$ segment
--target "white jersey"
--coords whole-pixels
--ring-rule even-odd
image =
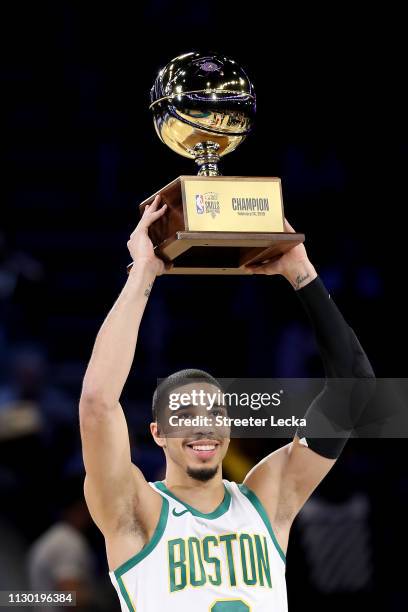
[[[141,551],[109,574],[120,600],[122,612],[272,612],[287,612],[287,602],[285,572],[285,556],[278,543],[265,510],[256,495],[244,485],[223,480],[225,491],[224,500],[212,513],[202,513],[180,500],[162,482],[148,483],[163,496],[161,515],[157,527],[151,539]]]

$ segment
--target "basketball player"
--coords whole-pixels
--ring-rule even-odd
[[[80,425],[86,474],[84,490],[90,513],[104,536],[111,579],[117,591],[123,611],[152,612],[163,610],[167,612],[283,612],[287,610],[285,575],[285,557],[290,529],[295,516],[338,458],[346,440],[339,438],[314,438],[303,433],[253,467],[240,485],[223,479],[221,465],[230,441],[210,428],[200,428],[191,436],[180,438],[160,435],[157,423],[159,411],[168,409],[157,390],[153,399],[153,422],[149,425],[154,441],[163,448],[166,460],[166,477],[162,482],[149,483],[131,459],[126,421],[119,400],[133,361],[140,322],[156,277],[164,272],[164,263],[155,256],[147,229],[167,210],[158,197],[146,210],[127,244],[134,264],[122,292],[99,331],[83,383],[80,405]],[[326,386],[305,412],[309,423],[324,418],[329,422],[332,409],[338,416],[343,411],[360,413],[365,394],[349,388],[346,397],[331,387],[330,377],[375,380],[372,368],[354,333],[344,320],[309,260],[304,245],[298,245],[275,261],[248,268],[248,273],[283,275],[292,285],[310,317],[326,372]],[[163,384],[167,391],[190,392],[194,385],[187,380],[199,377],[206,392],[218,392],[218,382],[202,371],[184,371],[170,376]]]

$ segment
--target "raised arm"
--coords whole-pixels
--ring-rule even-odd
[[[290,526],[294,518],[314,490],[332,467],[339,456],[347,440],[347,433],[357,421],[373,390],[374,374],[368,359],[355,335],[332,300],[310,261],[303,245],[299,245],[274,262],[270,262],[256,268],[249,266],[249,272],[265,274],[281,274],[291,283],[310,319],[326,374],[326,383],[324,389],[315,399],[306,412],[307,428],[299,436],[295,436],[293,442],[279,449],[265,458],[249,472],[244,483],[259,496],[281,536],[281,544],[285,549]],[[344,434],[342,438],[331,436],[340,422]],[[313,437],[319,422],[319,437]],[[294,231],[288,223],[287,231]]]
[[[127,425],[119,400],[133,361],[140,322],[156,276],[164,272],[164,263],[154,255],[153,246],[148,235],[148,227],[165,212],[165,205],[159,209],[159,197],[146,210],[127,244],[134,263],[125,285],[117,300],[104,322],[97,336],[90,361],[84,379],[79,408],[82,446],[86,475],[84,488],[86,500],[93,519],[103,533],[108,544],[108,555],[112,566],[122,563],[120,555],[128,552],[117,554],[113,543],[119,533],[136,532],[135,526],[143,526],[136,537],[140,546],[157,523],[161,506],[160,496],[151,489],[138,468],[132,464]],[[130,542],[131,554],[134,554],[136,542]]]

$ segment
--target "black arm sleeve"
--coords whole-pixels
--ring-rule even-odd
[[[348,437],[363,411],[375,388],[375,375],[371,365],[352,328],[347,324],[339,310],[331,298],[321,279],[318,277],[296,292],[310,319],[324,367],[326,380],[323,390],[314,400],[306,412],[306,427],[297,430],[297,435],[314,451],[326,457],[334,459],[338,457],[343,449]]]

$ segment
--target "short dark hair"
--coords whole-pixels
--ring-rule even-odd
[[[185,369],[176,372],[163,379],[157,387],[153,395],[152,404],[152,412],[153,420],[157,421],[159,413],[164,407],[168,406],[170,392],[176,388],[187,384],[191,381],[203,381],[211,384],[221,389],[221,385],[217,379],[203,370],[197,369]]]

